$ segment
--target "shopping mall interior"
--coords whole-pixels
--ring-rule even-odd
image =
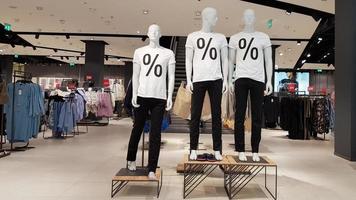
[[[183,199],[216,199],[346,200],[355,199],[356,171],[356,91],[356,67],[356,17],[354,1],[318,0],[262,0],[187,0],[183,1],[165,0],[102,0],[59,1],[33,0],[0,0],[0,200],[55,200],[154,199],[174,200]]]

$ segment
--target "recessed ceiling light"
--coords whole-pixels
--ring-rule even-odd
[[[318,41],[322,41],[323,39],[324,38],[320,37],[319,36]]]
[[[283,53],[281,52],[278,54],[281,56],[283,56]]]
[[[94,38],[90,38],[90,40],[94,40]]]
[[[0,52],[3,52],[2,48],[1,50],[0,48]]]
[[[305,60],[306,59],[302,60],[302,64],[303,64],[307,61]]]
[[[195,11],[195,16],[199,17],[200,15],[201,17],[201,11]]]
[[[138,34],[140,34],[140,31],[138,30],[135,32]]]
[[[309,53],[308,52],[307,57],[310,57],[312,55]]]
[[[291,15],[292,11],[288,10],[286,10],[286,15]]]
[[[149,14],[149,10],[148,9],[144,9],[143,12],[144,16],[145,15]]]
[[[293,49],[289,48],[288,47],[288,51],[291,51]]]

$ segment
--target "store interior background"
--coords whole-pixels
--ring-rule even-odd
[[[292,199],[287,193],[299,196],[298,192],[292,192],[293,185],[297,185],[296,190],[303,192],[301,199],[327,198],[342,199],[354,193],[345,183],[354,181],[347,173],[354,172],[356,166],[348,161],[356,161],[356,106],[351,102],[356,102],[355,86],[356,62],[355,50],[356,12],[356,5],[350,1],[341,3],[331,0],[293,0],[275,1],[235,0],[217,1],[213,0],[187,1],[163,0],[148,1],[112,0],[101,1],[91,0],[76,1],[64,0],[57,2],[41,0],[0,0],[0,73],[5,75],[6,82],[12,82],[12,75],[14,70],[24,71],[32,74],[32,81],[39,84],[45,89],[54,89],[60,86],[63,79],[78,80],[80,87],[89,77],[96,80],[95,87],[111,87],[102,80],[108,80],[111,85],[116,80],[122,80],[126,89],[132,75],[132,57],[135,49],[148,44],[146,34],[148,26],[153,23],[160,25],[164,36],[160,44],[167,48],[175,49],[177,63],[175,87],[175,94],[181,82],[185,81],[184,60],[184,46],[187,33],[201,29],[201,10],[207,6],[215,7],[218,11],[219,19],[215,31],[223,33],[227,38],[243,29],[242,12],[249,7],[255,10],[257,17],[256,30],[267,33],[270,37],[273,45],[274,77],[286,77],[287,73],[304,74],[301,85],[305,85],[303,92],[307,94],[320,94],[336,96],[336,129],[327,133],[327,140],[311,140],[291,141],[286,139],[287,132],[264,130],[266,144],[261,148],[270,152],[290,152],[291,158],[287,159],[286,155],[276,153],[275,158],[285,167],[283,183],[289,186],[282,189],[280,199]],[[88,136],[83,134],[84,144],[94,147],[99,144],[105,146],[104,139],[109,137],[107,146],[113,150],[103,149],[108,155],[102,155],[88,146],[81,146],[78,141],[48,142],[41,138],[33,139],[30,143],[36,149],[17,153],[1,160],[7,166],[13,166],[6,159],[19,159],[16,164],[21,164],[22,156],[24,166],[32,166],[31,162],[32,154],[41,153],[41,148],[47,152],[46,156],[56,155],[51,147],[60,149],[62,145],[74,151],[91,154],[98,157],[103,156],[101,162],[108,161],[102,166],[96,166],[103,177],[105,169],[112,175],[117,164],[124,166],[124,156],[118,156],[114,149],[115,145],[127,145],[131,124],[127,117],[104,127],[90,127]],[[171,139],[168,149],[184,146],[179,132],[188,133],[188,124],[174,117],[165,139]],[[61,173],[65,180],[70,175],[78,178],[94,171],[87,166],[82,169],[76,168],[78,175]],[[161,160],[168,160],[169,176],[175,177],[173,166],[178,162],[163,153]],[[178,178],[168,181],[167,185],[180,197],[181,188],[177,189],[175,185],[181,184],[181,180]],[[108,189],[104,179],[100,177],[91,181],[98,181],[100,192]],[[305,178],[308,185],[285,177],[289,175]],[[305,166],[295,161],[292,157],[304,160],[307,172],[297,170]],[[95,141],[103,129],[111,134]],[[333,179],[339,184],[331,193],[332,183],[324,183]],[[49,199],[50,194],[41,194],[35,198]],[[83,159],[83,164],[90,165],[90,155]],[[76,158],[65,150],[64,155],[71,159]],[[87,56],[89,51],[99,52],[90,58]],[[85,185],[92,189],[97,189],[93,182]],[[163,199],[171,195],[169,190],[163,193]],[[210,143],[210,137],[202,136],[204,142]],[[134,198],[133,192],[129,190],[124,194]],[[17,198],[15,190],[11,190],[11,197]],[[277,80],[274,84],[275,92],[278,92]],[[349,167],[342,172],[337,170],[345,166]],[[232,135],[223,134],[225,138],[232,139]],[[33,169],[34,174],[41,174],[40,170]],[[207,189],[199,192],[203,194],[209,193]],[[319,184],[323,185],[322,189],[318,187],[312,188]],[[316,194],[319,188],[324,194]],[[124,150],[120,149],[119,153],[126,154]],[[141,186],[133,189],[143,189],[150,193]],[[90,49],[89,43],[96,43]],[[24,181],[18,187],[29,183]],[[77,191],[85,191],[78,186]],[[246,192],[244,197],[252,197]],[[14,187],[17,183],[9,181]],[[58,160],[66,161],[62,156]],[[10,25],[11,31],[5,30]],[[231,133],[228,129],[223,133]],[[71,191],[74,198],[76,192]],[[257,189],[254,185],[250,190]],[[68,145],[78,145],[77,148]],[[316,174],[310,176],[310,171]],[[272,138],[279,138],[277,142]],[[141,195],[138,199],[146,197]]]

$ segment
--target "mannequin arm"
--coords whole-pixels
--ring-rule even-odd
[[[140,106],[137,103],[137,99],[139,83],[140,68],[141,68],[139,64],[135,63],[133,63],[133,67],[132,84],[132,90],[133,94],[132,99],[132,105],[136,108]]]
[[[223,72],[223,86],[222,91],[223,93],[227,92],[227,89],[229,85],[228,82],[229,67],[228,54],[228,47],[226,47],[221,50],[221,57]]]
[[[186,63],[185,61],[186,66],[186,70],[187,84],[186,88],[191,92],[193,91],[192,77],[193,65],[192,67],[193,60],[193,56],[194,50],[190,48],[186,48]]]
[[[266,65],[266,67],[267,81],[265,94],[268,95],[272,94],[273,90],[272,86],[271,82],[272,83],[273,64],[272,63],[272,48],[270,47],[264,49],[264,57]]]
[[[236,58],[236,50],[231,48],[229,48],[229,65],[228,63],[229,71],[228,79],[230,90],[230,92],[233,93],[234,91],[234,83],[233,85],[232,80],[234,73],[234,66]]]
[[[173,63],[174,64],[170,64],[168,68],[168,94],[166,110],[169,111],[172,107],[173,104],[172,99],[174,89],[175,77],[175,64]]]

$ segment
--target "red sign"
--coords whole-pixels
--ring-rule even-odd
[[[295,93],[296,91],[296,86],[298,86],[294,83],[290,83],[289,85],[288,83],[288,91],[291,93]]]
[[[108,79],[104,79],[103,82],[103,86],[105,87],[109,87],[110,85],[110,83]]]
[[[86,78],[86,80],[92,80],[94,78],[90,75],[87,75]]]
[[[314,86],[309,86],[308,89],[309,93],[310,92],[314,91]]]

